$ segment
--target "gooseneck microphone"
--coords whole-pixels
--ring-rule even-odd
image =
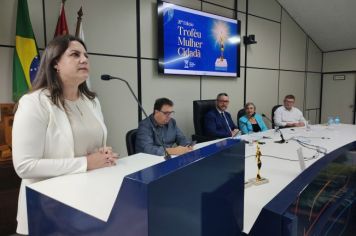
[[[101,76],[101,79],[107,81],[113,79],[119,80],[125,83],[128,87],[132,95],[135,99],[140,108],[144,114],[147,119],[148,116],[141,104],[136,96],[129,83],[124,79],[117,77],[115,77],[105,74]]]
[[[274,142],[276,143],[280,143],[281,144],[286,142],[286,140],[285,140],[281,130],[279,127],[277,130],[280,134],[280,136],[281,140],[277,141]]]
[[[160,145],[163,147],[165,154],[164,158],[167,159],[165,160],[171,159],[171,155],[168,153],[163,141],[157,132],[157,131],[154,126],[153,122],[149,117],[139,101],[131,87],[129,83],[124,79],[117,77],[112,76],[107,74],[103,74],[102,76],[101,74],[101,80],[103,80],[107,81],[113,79],[119,80],[125,83],[129,89],[132,95],[135,99],[140,109],[144,114],[145,117],[149,119],[151,125],[154,133],[155,134]]]
[[[276,131],[280,133],[280,136],[281,140],[277,141],[274,142],[277,143],[285,143],[286,141],[284,138],[283,134],[280,128],[276,129]],[[268,117],[264,114],[261,115],[268,120],[272,125],[273,123],[273,121]]]

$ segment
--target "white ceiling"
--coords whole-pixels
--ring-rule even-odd
[[[303,29],[323,51],[329,51],[347,49],[356,48],[356,0],[277,0]]]

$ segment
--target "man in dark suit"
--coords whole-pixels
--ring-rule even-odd
[[[216,108],[211,110],[205,115],[204,120],[204,127],[205,135],[212,137],[219,138],[232,137],[237,135],[239,131],[233,121],[229,112],[225,111],[228,107],[229,101],[229,96],[225,93],[221,93],[217,95],[216,104]]]

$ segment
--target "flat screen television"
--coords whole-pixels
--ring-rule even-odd
[[[240,21],[233,19],[204,12],[187,8],[169,3],[158,1],[158,49],[159,53],[158,68],[158,72],[166,74],[199,75],[215,76],[240,77]]]

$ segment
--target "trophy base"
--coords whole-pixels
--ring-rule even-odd
[[[251,179],[247,181],[246,181],[244,185],[244,187],[245,189],[254,185],[254,183],[255,182],[251,181]]]
[[[215,70],[223,71],[227,71],[228,63],[227,65],[227,60],[225,59],[221,60],[220,58],[217,58],[215,64]]]
[[[246,187],[246,183],[247,183],[251,182],[253,186],[254,185],[261,185],[269,183],[269,180],[267,178],[263,178],[263,176],[261,179],[257,180],[256,178],[252,178],[248,180],[245,184],[245,188]]]

